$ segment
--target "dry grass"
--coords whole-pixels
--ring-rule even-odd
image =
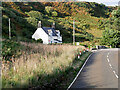
[[[44,85],[49,83],[55,80],[59,75],[58,76],[59,71],[63,71],[68,67],[70,67],[74,59],[76,54],[77,54],[77,51],[84,49],[84,47],[68,45],[45,45],[33,43],[23,43],[22,41],[21,45],[22,43],[25,47],[24,50],[20,51],[23,54],[18,58],[12,58],[12,64],[8,64],[9,62],[7,64],[3,62],[2,67],[3,65],[2,69],[3,87],[11,88],[16,87],[31,87],[39,85]],[[50,78],[50,76],[54,76],[54,78]]]
[[[91,29],[93,30],[87,30],[87,32],[93,34],[94,37],[101,38],[102,36],[103,30],[95,29]]]

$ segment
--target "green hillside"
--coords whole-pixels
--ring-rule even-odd
[[[118,48],[120,47],[120,7],[108,7],[104,5],[93,2],[24,2],[26,3],[20,2],[3,2],[2,5],[2,53],[1,51],[2,59],[2,86],[4,89],[11,88],[16,88],[41,89],[43,90],[48,89],[53,90],[53,89],[57,90],[57,88],[63,88],[67,89],[76,76],[80,69],[86,62],[86,60],[91,53],[93,49],[95,49],[96,45],[103,45],[107,47]],[[42,21],[42,26],[51,27],[53,22],[57,23],[56,24],[56,30],[60,30],[63,40],[63,44],[53,44],[47,45],[41,44],[41,40],[36,41],[32,39],[32,34],[36,31],[37,27],[39,21]],[[80,46],[72,45],[73,27],[73,20],[75,20],[75,41],[80,42]],[[11,22],[12,39],[8,39],[9,29],[9,17]],[[51,1],[57,1],[53,0]],[[29,0],[32,1],[34,0]]]
[[[113,9],[105,6],[105,5],[92,2],[31,2],[27,3],[17,2],[3,2],[2,4],[3,10],[2,8],[3,20],[2,30],[3,32],[3,38],[8,38],[8,18],[11,18],[11,23],[12,37],[13,39],[22,40],[31,41],[31,37],[32,35],[35,31],[36,30],[38,21],[42,21],[42,26],[52,27],[51,26],[53,21],[54,22],[56,23],[56,29],[60,30],[63,37],[63,41],[64,43],[68,43],[72,42],[72,36],[73,20],[75,20],[76,39],[76,41],[83,42],[88,41],[92,42],[91,41],[97,38],[99,39],[102,35],[102,31],[103,31],[101,27],[102,20],[106,20],[109,17],[112,10]]]

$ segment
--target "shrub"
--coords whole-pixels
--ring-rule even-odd
[[[119,45],[120,41],[120,31],[107,29],[103,32],[103,35],[101,43],[107,45],[111,45],[113,47],[117,47],[115,46]]]
[[[16,15],[21,17],[22,15],[22,14],[18,12],[18,11],[11,8],[9,8],[9,10],[16,14]]]
[[[52,14],[52,16],[56,17],[57,15],[58,17],[58,13],[55,11],[53,11]]]
[[[8,19],[8,16],[7,15],[3,15],[3,18]]]
[[[24,20],[22,17],[17,16],[16,18],[17,22],[21,23],[25,21]]]
[[[36,11],[32,11],[28,12],[24,12],[31,17],[39,19],[42,19],[42,14],[40,12]]]
[[[22,88],[20,87],[25,88],[32,87],[36,86],[35,87],[39,86],[39,88],[43,88],[52,84],[56,85],[58,83],[54,83],[57,79],[57,81],[62,78],[59,76],[63,75],[63,76],[67,73],[61,73],[64,72],[68,68],[66,67],[71,67],[72,64],[74,60],[75,56],[77,53],[78,48],[85,48],[78,46],[78,47],[70,45],[45,45],[38,43],[31,43],[21,42],[24,46],[25,48],[24,52],[22,49],[21,54],[22,54],[19,58],[15,58],[15,62],[13,64],[10,68],[9,70],[8,66],[9,68],[9,64],[7,64],[3,63],[2,65],[4,66],[2,70],[3,81],[3,88]]]
[[[5,60],[9,60],[10,62],[10,60],[13,55],[16,56],[17,56],[17,51],[20,50],[20,44],[16,42],[9,40],[6,40],[2,41],[2,55],[4,59]]]
[[[39,20],[34,17],[27,17],[29,18],[25,18],[28,23],[35,27],[37,27],[38,21]]]
[[[8,17],[12,18],[16,18],[16,14],[10,10],[8,9],[10,8],[3,8],[2,10],[7,16],[8,14]]]
[[[22,35],[26,38],[31,39],[33,33],[32,30],[29,29],[29,30],[26,28],[25,27],[22,31]],[[34,29],[33,28],[33,30],[34,30]],[[29,34],[28,35],[28,33],[29,33]]]
[[[42,43],[43,43],[43,40],[42,39],[38,39],[37,42]]]
[[[48,15],[51,15],[51,13],[53,10],[51,6],[47,6],[46,5],[45,10]]]
[[[89,29],[90,27],[90,25],[88,24],[83,24],[82,27],[82,29]]]

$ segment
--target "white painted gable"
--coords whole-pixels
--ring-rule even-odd
[[[48,36],[42,28],[38,28],[32,36],[32,38],[36,39],[34,40],[42,39],[43,43],[44,44],[48,44]]]
[[[42,39],[43,43],[43,44],[56,43],[62,43],[62,36],[60,36],[60,31],[58,30],[53,29],[55,28],[55,24],[54,22],[52,28],[50,27],[42,27],[41,29],[41,21],[39,21],[37,30],[35,32],[32,36],[32,38],[36,40],[41,39]]]

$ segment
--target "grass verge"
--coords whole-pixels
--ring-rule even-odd
[[[47,88],[53,89],[62,87],[63,88],[67,88],[71,81],[72,81],[82,65],[86,59],[90,52],[82,53],[82,55],[80,59],[78,61],[77,56],[78,52],[84,50],[82,49],[86,49],[82,46],[64,45],[45,45],[33,43],[22,43],[20,44],[24,45],[24,50],[17,51],[22,54],[20,55],[22,56],[17,57],[16,58],[14,54],[11,58],[11,63],[7,62],[4,61],[4,57],[3,59],[2,68],[2,84],[3,88],[36,88],[49,89]]]
[[[91,53],[90,51],[88,52],[84,52],[86,53],[81,52],[83,53],[81,57],[79,58],[81,59],[77,59],[77,55],[72,65],[70,65],[72,66],[66,69],[66,74],[64,76],[64,80],[62,80],[58,87],[61,87],[67,89],[74,79],[82,66],[88,57]]]

